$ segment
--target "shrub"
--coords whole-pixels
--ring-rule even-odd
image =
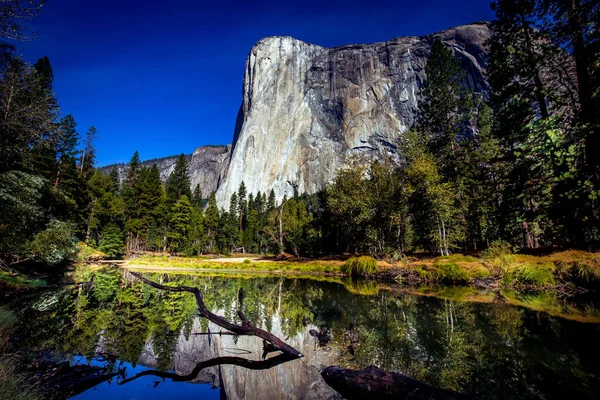
[[[377,261],[373,257],[369,256],[362,256],[357,258],[355,257],[349,258],[344,264],[340,270],[344,273],[355,277],[358,276],[372,274],[378,272]]]
[[[481,256],[488,259],[500,257],[505,255],[509,255],[514,253],[514,247],[509,243],[505,241],[501,240],[495,240],[490,244],[489,248],[482,252]]]
[[[37,233],[29,246],[30,252],[33,256],[35,260],[50,265],[57,265],[74,259],[77,253],[76,239],[73,233],[73,229],[72,224],[52,219],[44,231]]]
[[[246,259],[242,262],[245,264],[251,264],[251,260],[247,259]]]

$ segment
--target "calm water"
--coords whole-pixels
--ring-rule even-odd
[[[197,286],[202,289],[207,306],[216,313],[240,323],[236,313],[240,308],[254,324],[272,332],[300,350],[305,357],[261,370],[251,370],[237,365],[219,365],[192,372],[197,363],[219,357],[241,357],[262,361],[262,342],[257,338],[215,334],[220,328],[197,316],[194,299],[190,293],[169,293],[153,289],[122,272],[109,270],[92,273],[93,286],[86,288],[63,288],[20,300],[10,305],[20,318],[18,347],[31,352],[49,351],[55,360],[65,359],[75,363],[109,366],[113,370],[125,369],[123,374],[72,397],[79,399],[158,399],[245,398],[249,399],[304,398],[340,398],[320,377],[320,370],[330,364],[359,369],[374,365],[386,370],[400,372],[434,385],[469,393],[488,399],[567,398],[594,398],[600,395],[600,324],[579,322],[500,302],[486,303],[455,301],[411,294],[389,287],[379,289],[375,283],[341,283],[281,278],[258,278],[238,279],[180,275],[148,274],[152,279],[167,284]],[[169,371],[185,378],[165,378],[161,371]],[[324,332],[319,342],[316,331]],[[147,375],[136,377],[143,370]]]

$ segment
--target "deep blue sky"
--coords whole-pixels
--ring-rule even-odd
[[[462,2],[434,0],[386,1],[372,0],[356,2],[319,0],[287,1],[258,1],[144,0],[48,0],[41,13],[31,24],[40,36],[37,40],[19,45],[26,59],[33,62],[44,54],[49,57],[54,70],[54,89],[64,114],[73,113],[82,134],[93,124],[100,131],[97,143],[99,165],[128,161],[136,149],[144,159],[191,152],[198,146],[206,144],[225,144],[231,142],[236,115],[241,101],[241,89],[245,59],[252,45],[265,36],[284,35],[328,47],[345,44],[384,41],[399,36],[428,34],[457,25],[493,17],[488,0],[466,0]]]

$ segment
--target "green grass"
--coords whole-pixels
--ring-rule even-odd
[[[273,261],[269,260],[265,261],[257,260],[255,261],[247,259],[242,262],[212,262],[206,259],[194,257],[190,258],[178,257],[145,256],[136,259],[130,260],[128,266],[132,268],[154,267],[159,267],[168,270],[174,268],[183,268],[192,270],[231,271],[268,272],[281,273],[281,272],[306,273],[341,274],[339,263],[332,263],[317,261],[303,261],[299,262],[291,261]]]
[[[443,263],[449,263],[478,262],[478,259],[472,256],[467,256],[460,254],[454,254],[446,256],[442,256],[435,258],[434,263],[434,264]]]
[[[0,399],[23,400],[34,400],[41,399],[42,395],[31,385],[26,382],[25,376],[17,372],[15,366],[18,362],[11,357],[7,356],[0,356]]]
[[[556,286],[556,280],[554,275],[555,267],[552,263],[547,262],[540,264],[523,263],[508,271],[504,279],[504,284],[517,284],[530,285],[538,287],[552,287]]]
[[[473,257],[458,254],[443,257],[439,257],[434,260],[432,275],[436,282],[446,284],[468,284],[479,278],[485,278],[491,275],[489,270],[484,267],[477,259]]]
[[[436,269],[434,273],[437,282],[444,283],[465,284],[471,282],[471,277],[468,271],[455,263],[444,263],[435,265]]]
[[[363,256],[359,257],[353,257],[348,259],[344,264],[341,269],[342,272],[346,274],[354,277],[367,275],[376,273],[378,270],[377,261],[373,257],[369,256]]]

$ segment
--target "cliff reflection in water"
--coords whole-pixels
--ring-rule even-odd
[[[321,379],[320,370],[330,364],[359,369],[374,365],[386,370],[397,371],[431,384],[492,399],[525,398],[593,398],[600,390],[598,361],[600,352],[595,340],[600,325],[566,320],[545,313],[503,304],[464,302],[408,294],[393,290],[379,290],[371,284],[366,285],[281,278],[243,279],[156,274],[150,274],[151,279],[167,285],[199,286],[208,309],[240,324],[237,310],[241,309],[254,324],[270,331],[301,351],[305,358],[280,363],[268,369],[255,370],[236,365],[217,365],[202,369],[190,382],[208,384],[219,389],[226,398],[333,398],[340,397]],[[224,330],[197,316],[194,298],[188,293],[163,292],[139,283],[117,270],[90,271],[89,279],[95,282],[90,287],[52,290],[13,305],[20,318],[20,347],[29,351],[53,350],[55,354],[77,361],[83,355],[87,361],[102,358],[116,365],[130,365],[125,378],[131,379],[141,368],[172,372],[182,376],[192,373],[199,362],[219,357],[238,357],[262,361],[263,343],[254,337],[214,334]],[[139,399],[153,390],[171,391],[174,397],[187,382],[175,382],[156,375],[129,381],[115,377],[119,385],[104,383],[77,398],[94,397],[110,388],[112,398],[129,398],[133,386]],[[187,386],[184,393],[194,393]]]

